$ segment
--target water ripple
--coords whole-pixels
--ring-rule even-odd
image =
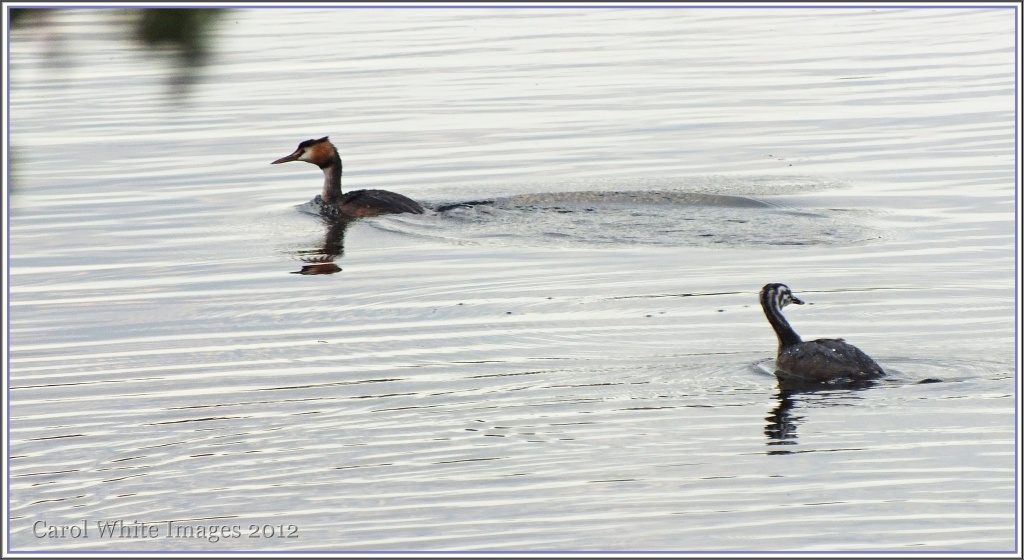
[[[32,27],[12,32],[9,385],[10,542],[13,551],[236,551],[1006,551],[1015,545],[1015,228],[1013,10],[985,8],[478,8],[404,9],[279,8],[232,10],[204,79],[182,104],[166,103],[165,71],[111,35],[107,10],[55,12],[51,36]],[[874,356],[891,375],[870,386],[810,388],[780,385],[771,367],[777,342],[756,300],[761,285],[787,282],[808,304],[786,314],[806,338],[843,336]],[[299,140],[330,134],[345,158],[345,189],[386,188],[422,200],[433,212],[333,225],[299,210],[323,181],[315,166],[269,166]],[[191,537],[98,538],[96,522],[120,520],[187,529]],[[73,525],[85,519],[91,538],[39,538],[35,524]],[[291,525],[299,538],[249,538],[249,529]],[[209,528],[238,525],[242,537],[212,535]],[[70,53],[67,69],[46,53],[52,46]],[[306,44],[332,56],[300,56]]]

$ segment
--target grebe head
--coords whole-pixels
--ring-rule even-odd
[[[790,304],[804,305],[804,302],[795,296],[793,294],[788,286],[778,283],[772,283],[764,286],[761,292],[761,300],[762,304],[766,309],[770,305],[773,309],[781,311],[781,309]]]
[[[277,164],[294,161],[302,161],[314,164],[321,168],[329,167],[340,160],[336,149],[326,136],[319,139],[312,139],[301,142],[293,153],[272,162],[272,164]]]

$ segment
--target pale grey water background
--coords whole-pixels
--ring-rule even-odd
[[[105,11],[73,11],[46,34],[16,31],[11,40],[11,138],[14,168],[10,215],[10,550],[604,551],[1013,551],[1016,543],[1015,11],[1011,9],[667,9],[459,9],[242,9],[224,19],[211,63],[183,102],[168,95],[169,61],[132,48]],[[892,375],[871,389],[783,393],[769,369],[777,342],[756,301],[762,284],[785,281],[809,304],[786,313],[804,337],[843,336],[876,358]],[[433,205],[501,197],[497,204],[424,215],[364,220],[345,231],[343,256],[320,220],[296,209],[319,191],[321,172],[308,164],[268,165],[303,140],[329,134],[344,156],[346,188],[388,188]],[[96,522],[157,523],[159,538],[101,538]],[[198,531],[212,525],[240,526],[239,538],[168,538],[167,521]],[[32,528],[83,523],[91,532],[80,538],[38,538]],[[249,538],[249,526],[298,526],[297,538]],[[335,275],[291,274],[319,261],[339,266]],[[641,194],[566,196],[575,190]]]

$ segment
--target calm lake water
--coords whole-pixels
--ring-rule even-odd
[[[247,9],[222,18],[210,61],[184,97],[173,94],[173,55],[137,49],[110,11],[69,11],[12,33],[10,56],[9,543],[10,551],[1013,551],[1017,548],[1017,233],[1015,8]],[[868,389],[791,390],[778,384],[772,368],[777,341],[758,304],[757,293],[768,282],[785,282],[809,304],[785,310],[804,337],[842,336],[874,357],[890,375]],[[327,136],[339,147],[345,164],[344,188],[386,188],[417,199],[436,211],[332,226],[299,208],[320,190],[321,172],[308,164],[269,165],[305,139]]]

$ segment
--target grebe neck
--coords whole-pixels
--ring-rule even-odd
[[[324,165],[320,166],[324,174],[324,183],[321,197],[325,204],[335,204],[340,198],[342,193],[341,189],[342,165],[340,157],[335,151],[334,157]]]
[[[775,297],[775,292],[766,290],[761,295],[761,304],[767,318],[774,330],[778,338],[780,352],[785,348],[802,342],[801,337],[796,333],[782,314]]]

